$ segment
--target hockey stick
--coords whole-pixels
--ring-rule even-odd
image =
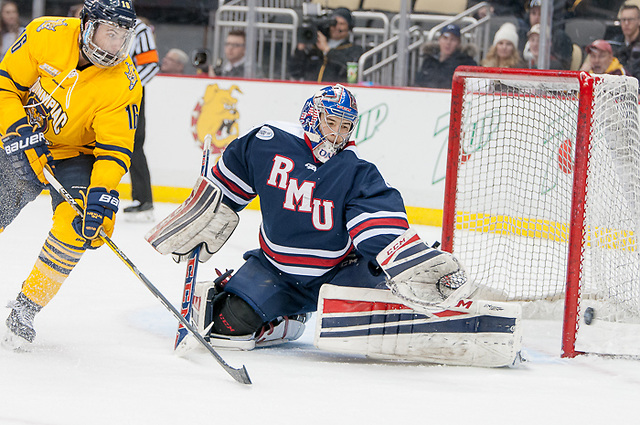
[[[199,245],[189,253],[187,260],[187,266],[182,299],[181,314],[187,322],[191,323],[192,309],[200,251],[203,245]],[[212,136],[208,133],[204,139],[202,163],[201,168],[201,176],[205,176],[209,165],[210,151]],[[178,348],[188,334],[182,322],[179,322],[174,345],[174,350],[178,350]]]
[[[245,366],[237,369],[230,366],[224,360],[213,348],[192,326],[155,286],[138,269],[133,263],[115,244],[106,234],[101,228],[100,237],[125,264],[161,302],[185,327],[213,356],[224,369],[230,375],[238,382],[246,384],[252,384]],[[83,210],[77,202],[66,190],[54,176],[49,168],[45,166],[44,175],[49,183],[71,206],[78,215],[83,215]]]

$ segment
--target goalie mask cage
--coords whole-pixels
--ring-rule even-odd
[[[464,265],[471,280],[478,285],[480,298],[504,301],[523,301],[524,312],[559,307],[563,321],[562,355],[568,358],[585,352],[618,355],[640,355],[640,253],[638,249],[640,185],[640,143],[638,109],[638,83],[635,78],[578,72],[459,67],[453,79],[443,227],[443,249],[455,254]]]

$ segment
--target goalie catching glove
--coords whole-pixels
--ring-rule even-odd
[[[45,185],[48,183],[44,175],[43,169],[52,158],[43,132],[34,130],[32,126],[28,124],[25,117],[10,127],[9,131],[2,139],[2,145],[13,167],[16,174],[23,180],[29,181],[39,185]]]
[[[172,253],[177,262],[185,260],[190,252],[198,246],[203,245],[200,253],[199,262],[206,262],[213,254],[219,250],[232,234],[238,223],[239,217],[233,210],[221,202],[222,198],[222,191],[206,177],[200,176],[188,199],[166,218],[148,232],[145,238],[158,252],[164,255]]]
[[[442,302],[455,291],[463,287],[467,280],[464,269],[457,259],[450,253],[431,248],[424,243],[413,229],[408,229],[405,233],[398,237],[379,254],[376,259],[388,278],[386,283],[393,293],[409,305],[420,306],[432,306]]]

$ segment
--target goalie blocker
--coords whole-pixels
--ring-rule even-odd
[[[222,196],[221,190],[212,182],[204,176],[200,176],[189,197],[172,213],[147,233],[144,238],[160,253],[164,255],[172,253],[176,262],[184,261],[193,249],[202,244],[199,261],[205,262],[224,245],[235,229],[239,221],[238,215],[230,208],[221,202]]]

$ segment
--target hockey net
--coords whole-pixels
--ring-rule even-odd
[[[635,78],[564,71],[515,70],[463,67],[454,76],[443,226],[443,249],[454,253],[464,263],[471,280],[480,287],[478,296],[495,300],[524,302],[524,311],[558,312],[563,321],[563,356],[572,356],[582,352],[631,355],[640,355],[640,326],[631,331],[640,321],[640,255],[637,239],[640,229],[640,145],[638,106],[638,82]]]

